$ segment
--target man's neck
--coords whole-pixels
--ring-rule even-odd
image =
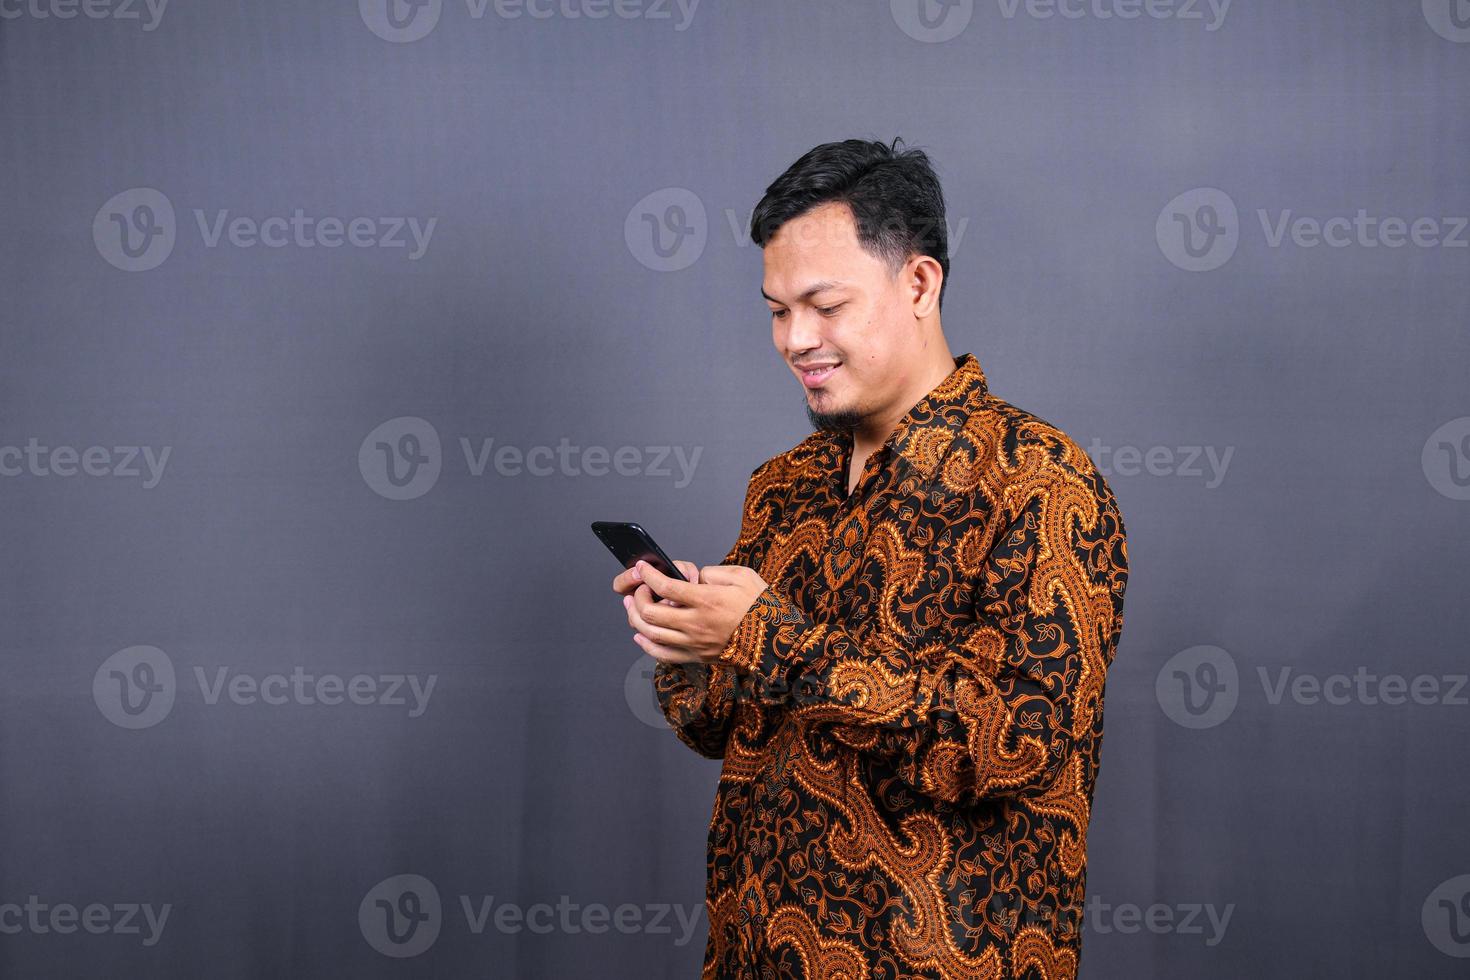
[[[947,344],[940,342],[934,349],[934,356],[927,359],[901,397],[874,422],[860,425],[853,430],[853,447],[854,459],[864,459],[879,448],[893,433],[899,422],[920,401],[957,369],[954,356],[950,354]]]

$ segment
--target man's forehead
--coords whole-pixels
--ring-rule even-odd
[[[798,291],[792,301],[797,302],[805,301],[814,295],[830,290],[839,289],[852,285],[848,280],[832,278],[805,282],[798,287]],[[772,295],[768,288],[780,289],[778,285],[770,285],[763,283],[761,290],[762,296],[769,301],[776,302],[788,302],[788,300]]]

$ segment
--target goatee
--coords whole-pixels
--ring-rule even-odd
[[[851,409],[843,409],[827,412],[817,411],[804,399],[803,404],[810,422],[813,427],[818,430],[845,432],[852,432],[864,417],[858,412]]]

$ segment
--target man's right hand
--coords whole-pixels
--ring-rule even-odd
[[[615,576],[612,582],[612,589],[621,596],[632,595],[643,582],[634,569],[627,569]],[[687,580],[692,583],[700,583],[699,567],[691,562],[675,559],[674,563]],[[668,599],[660,599],[659,602],[674,606],[683,605],[676,601]]]

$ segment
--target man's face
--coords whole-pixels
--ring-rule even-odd
[[[912,291],[908,290],[912,260],[895,277],[881,259],[862,249],[850,208],[840,203],[827,203],[785,223],[768,241],[763,251],[764,275],[762,290],[771,311],[773,342],[803,387],[808,416],[815,428],[850,428],[885,408],[907,385],[911,366],[917,359]],[[837,364],[812,374],[803,369]]]

